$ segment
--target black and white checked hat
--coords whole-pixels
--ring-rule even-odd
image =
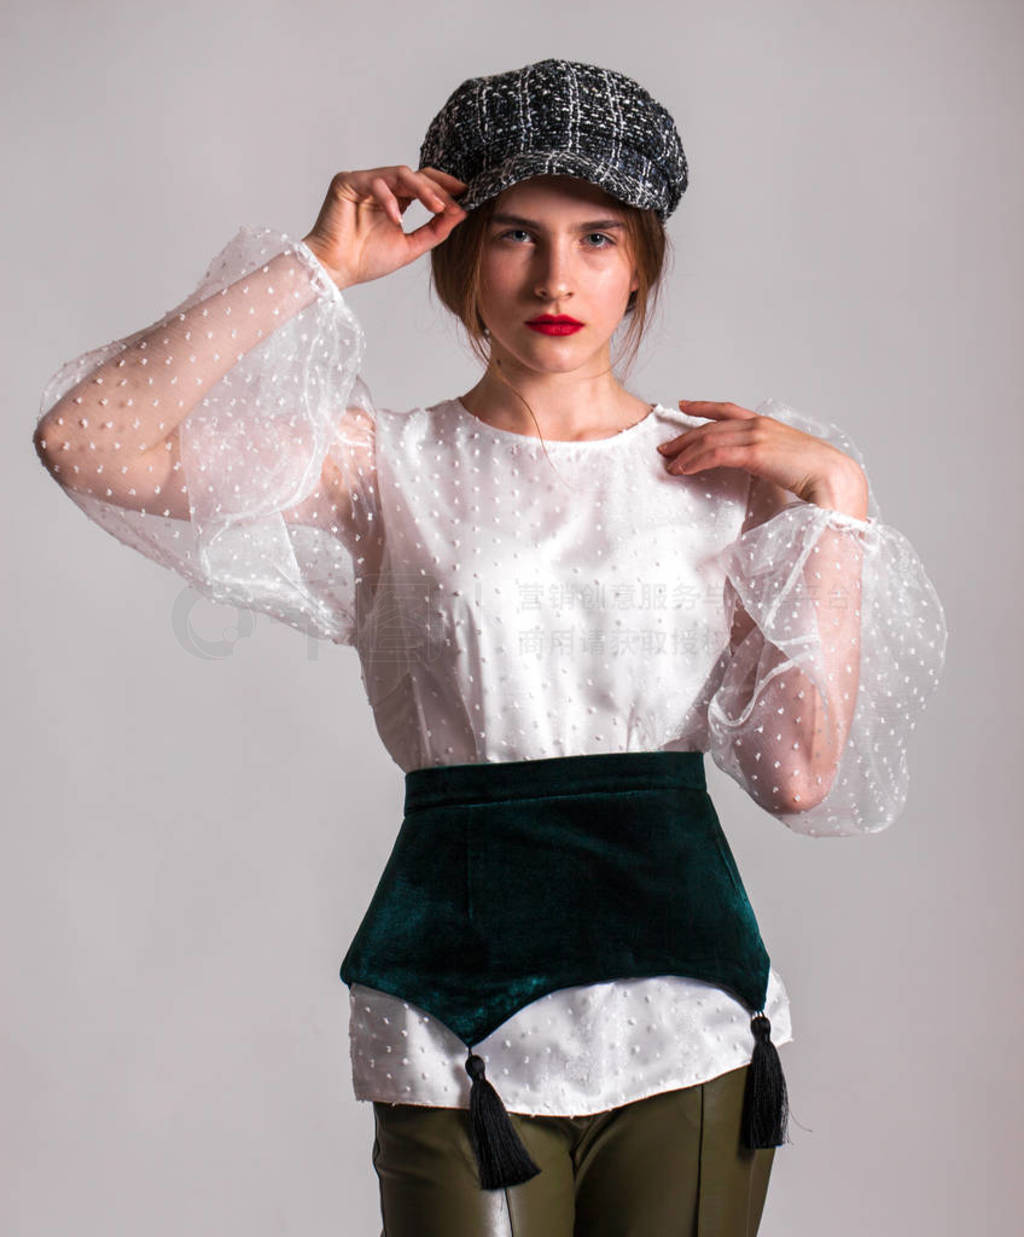
[[[670,114],[636,81],[620,73],[592,65],[548,58],[516,70],[465,80],[451,95],[430,124],[420,151],[420,167],[435,167],[469,184],[458,200],[468,212],[518,182],[542,174],[575,176],[595,184],[625,203],[655,211],[664,223],[674,210],[687,186],[687,163],[678,131]]]

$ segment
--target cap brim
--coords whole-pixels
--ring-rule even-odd
[[[514,185],[537,176],[546,175],[570,176],[598,186],[623,203],[646,209],[658,209],[662,203],[653,200],[649,187],[634,181],[606,162],[563,150],[527,152],[515,155],[473,178],[458,200],[465,211],[471,211]]]

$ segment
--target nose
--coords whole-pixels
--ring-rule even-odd
[[[560,244],[551,244],[537,248],[535,293],[538,299],[547,302],[563,300],[573,295],[569,255]]]

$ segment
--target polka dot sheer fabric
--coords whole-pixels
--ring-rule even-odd
[[[925,703],[935,690],[944,661],[947,633],[943,608],[912,546],[899,531],[881,522],[873,495],[866,521],[796,500],[762,521],[758,514],[762,482],[753,481],[748,509],[749,526],[724,554],[729,612],[747,615],[745,636],[733,640],[708,708],[709,747],[716,763],[746,789],[754,800],[798,832],[814,835],[872,833],[889,826],[904,809],[909,782],[907,744]],[[758,410],[829,441],[864,465],[859,451],[844,433],[768,400]]]
[[[615,436],[581,441],[545,440],[490,427],[454,398],[404,411],[377,408],[360,376],[364,333],[339,290],[307,246],[279,232],[245,227],[218,253],[194,292],[151,326],[71,360],[52,377],[42,396],[35,447],[52,476],[88,518],[213,601],[256,610],[313,637],[355,647],[379,736],[402,771],[433,765],[656,749],[703,750],[767,812],[796,832],[821,836],[868,834],[889,826],[906,806],[909,738],[942,673],[947,635],[942,605],[910,541],[882,520],[872,492],[864,521],[808,503],[733,468],[669,475],[656,445],[704,421],[660,404]],[[580,1087],[563,1095],[575,1112],[594,1111],[671,1086],[690,1085],[749,1060],[753,1045],[745,1012],[729,995],[672,975],[591,993],[616,1015],[595,1018],[579,1048]],[[448,1033],[400,1000],[354,987],[350,1028],[356,1094],[363,1098],[461,1104],[465,1054]],[[492,1036],[512,1111],[551,1111],[538,1088],[551,1054],[579,1033],[580,990],[545,997],[544,1018],[529,1005]],[[865,465],[845,431],[768,398],[756,410],[824,439]],[[772,971],[774,1042],[789,1038],[789,1005],[779,976]],[[669,1008],[689,1010],[685,1038],[655,1033]],[[624,1045],[630,1049],[620,1071],[602,1068]]]
[[[358,379],[363,333],[311,251],[270,230],[244,227],[212,262],[196,290],[154,325],[69,361],[52,377],[44,392],[41,451],[48,456],[54,477],[84,512],[119,540],[174,571],[210,600],[255,609],[321,639],[352,643],[358,579],[374,538],[373,421],[368,396]]]

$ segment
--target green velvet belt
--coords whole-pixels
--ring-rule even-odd
[[[373,898],[341,965],[340,978],[398,996],[437,1017],[471,1049],[519,1009],[553,990],[614,980],[673,974],[703,980],[734,993],[763,1025],[770,964],[755,917],[707,789],[702,752],[647,751],[429,767],[407,772],[403,822]],[[486,1114],[476,1113],[481,1179],[506,1186],[516,1171],[487,1143]],[[471,1113],[494,1098],[480,1058],[470,1051]],[[484,1164],[492,1150],[506,1167]]]

